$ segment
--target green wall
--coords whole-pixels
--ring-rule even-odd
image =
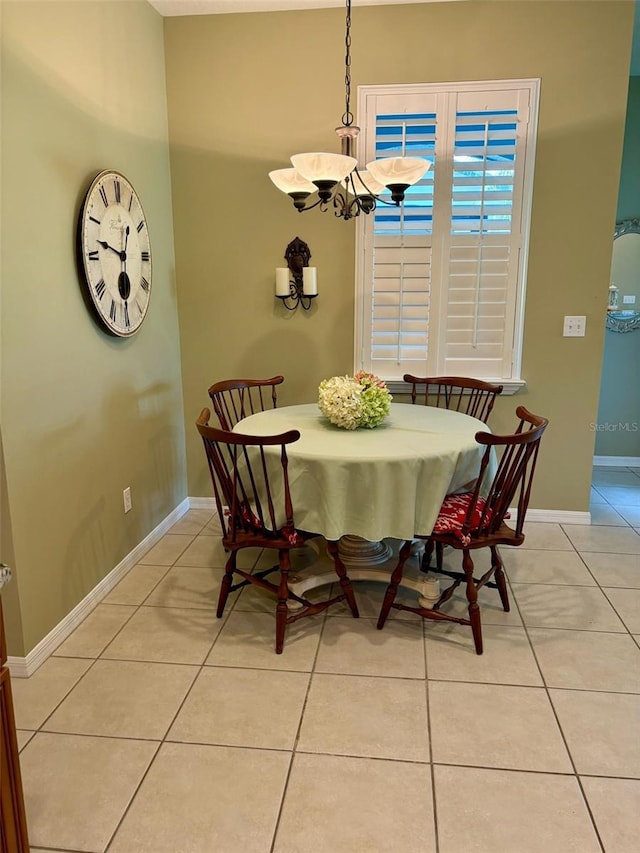
[[[605,456],[640,457],[640,384],[637,379],[640,362],[640,329],[621,334],[607,329],[605,336],[598,415],[596,421],[596,433],[595,454]],[[640,77],[630,77],[623,154],[620,178],[617,220],[640,218]],[[640,310],[640,269],[636,285],[637,299],[635,306],[625,306],[621,304],[619,308],[630,307]]]
[[[162,18],[143,0],[125,2],[9,2],[2,3],[2,259],[2,437],[6,475],[3,533],[15,574],[5,602],[10,653],[19,656],[29,652],[53,628],[186,496],[182,391],[174,267]],[[84,304],[75,259],[75,232],[79,209],[91,178],[105,167],[123,172],[137,188],[148,218],[153,254],[153,289],[149,313],[139,333],[131,339],[114,339],[97,327]],[[133,510],[124,516],[122,490],[132,488]]]
[[[210,495],[209,477],[193,423],[213,381],[230,377],[284,375],[283,403],[315,400],[320,379],[353,369],[354,225],[315,211],[299,215],[268,179],[267,171],[286,165],[292,152],[338,149],[334,131],[344,108],[344,13],[340,8],[290,12],[165,18],[166,67],[189,486],[190,495]],[[585,511],[588,507],[606,303],[626,104],[634,4],[627,2],[467,2],[361,7],[353,9],[352,87],[363,84],[541,77],[541,95],[522,365],[527,390],[498,401],[493,428],[510,432],[517,403],[550,417],[532,502],[535,508]],[[273,277],[288,242],[297,234],[309,244],[318,270],[319,296],[311,312],[286,313],[273,297]],[[562,338],[563,315],[587,315],[586,338]]]

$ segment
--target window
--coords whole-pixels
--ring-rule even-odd
[[[529,222],[539,81],[510,81],[359,88],[362,162],[389,156],[421,156],[433,164],[421,181],[408,189],[401,207],[379,204],[373,214],[359,217],[357,242],[356,367],[371,371],[388,380],[401,380],[405,371],[420,375],[464,375],[496,380],[518,387]]]

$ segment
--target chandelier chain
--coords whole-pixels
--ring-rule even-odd
[[[351,35],[350,31],[351,27],[351,0],[346,0],[346,24],[345,47],[345,112],[342,117],[342,124],[347,127],[353,124],[354,117],[350,110],[351,80]]]

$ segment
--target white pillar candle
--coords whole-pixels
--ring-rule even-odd
[[[313,267],[305,267],[303,270],[303,294],[306,296],[316,296],[318,292],[317,285],[317,268]]]
[[[276,296],[290,296],[290,272],[288,268],[276,268],[276,279],[275,292]]]

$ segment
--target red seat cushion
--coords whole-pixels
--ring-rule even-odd
[[[476,532],[479,528],[486,501],[483,497],[478,498],[474,511],[470,530],[465,536],[461,530],[467,517],[468,509],[473,496],[472,491],[458,494],[450,494],[445,497],[433,529],[433,533],[442,534],[452,534],[460,540],[463,546],[467,546],[471,540],[471,533]],[[490,521],[492,513],[490,509],[485,519],[485,524]]]

